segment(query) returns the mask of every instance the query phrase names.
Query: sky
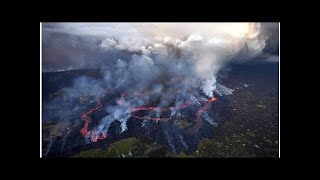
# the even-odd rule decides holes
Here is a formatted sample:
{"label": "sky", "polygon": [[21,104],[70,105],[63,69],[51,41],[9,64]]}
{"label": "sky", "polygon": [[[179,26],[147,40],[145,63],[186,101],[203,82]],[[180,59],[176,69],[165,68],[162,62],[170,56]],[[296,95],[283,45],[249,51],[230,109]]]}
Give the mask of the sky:
{"label": "sky", "polygon": [[75,69],[98,68],[114,65],[120,59],[126,62],[131,61],[134,55],[144,55],[152,59],[157,58],[168,59],[183,56],[186,61],[191,58],[197,60],[196,67],[199,74],[203,71],[203,77],[210,70],[205,70],[207,66],[218,69],[224,63],[232,60],[245,61],[260,57],[269,61],[278,61],[279,47],[279,23],[43,23],[42,26],[42,67],[44,72],[67,70]]}

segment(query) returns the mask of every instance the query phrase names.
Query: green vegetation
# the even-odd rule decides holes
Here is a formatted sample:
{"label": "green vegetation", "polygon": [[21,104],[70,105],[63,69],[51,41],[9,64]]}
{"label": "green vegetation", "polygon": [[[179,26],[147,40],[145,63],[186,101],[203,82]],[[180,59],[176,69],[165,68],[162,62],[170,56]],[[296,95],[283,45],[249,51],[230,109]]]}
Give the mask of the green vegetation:
{"label": "green vegetation", "polygon": [[79,158],[117,158],[125,156],[128,157],[139,155],[139,151],[140,152],[137,145],[138,140],[135,138],[127,138],[129,139],[124,139],[114,143],[108,146],[108,148],[104,149],[98,149],[83,151],[78,154],[77,154],[72,157]]}
{"label": "green vegetation", "polygon": [[171,157],[178,158],[191,158],[195,156],[189,155],[189,156],[185,154],[185,153],[181,151],[179,154],[173,156]]}
{"label": "green vegetation", "polygon": [[129,139],[124,139],[114,143],[111,145],[110,145],[109,149],[115,151],[116,153],[117,154],[122,155],[120,154],[128,153],[128,152],[133,150],[136,147],[137,143],[138,140],[135,138],[127,138]]}
{"label": "green vegetation", "polygon": [[99,158],[108,157],[107,152],[101,149],[95,149],[93,150],[83,151],[78,154],[77,154],[72,157],[77,158]]}
{"label": "green vegetation", "polygon": [[147,140],[143,140],[134,138],[127,138],[129,139],[124,139],[111,144],[105,149],[95,149],[91,150],[83,151],[73,156],[73,158],[167,158],[184,158],[195,157],[193,156],[189,156],[182,152],[178,153],[180,154],[175,154],[166,148],[159,145],[153,143]]}
{"label": "green vegetation", "polygon": [[124,139],[109,145],[106,149],[98,149],[83,151],[77,154],[72,157],[79,158],[83,157],[88,158],[192,158],[196,157],[200,158],[204,157],[213,158],[236,157],[255,157],[254,152],[249,147],[250,143],[249,139],[252,138],[253,132],[249,131],[247,133],[238,135],[228,135],[221,139],[204,139],[200,141],[197,151],[190,155],[186,155],[182,150],[179,154],[176,154],[164,147],[144,140],[133,138]]}
{"label": "green vegetation", "polygon": [[237,137],[239,138],[230,138],[230,139],[226,137],[224,141],[218,141],[214,139],[205,139],[203,140],[199,143],[197,151],[192,154],[196,157],[200,157],[217,158],[239,157],[254,157],[254,154],[247,148],[245,144],[246,140],[243,138]]}

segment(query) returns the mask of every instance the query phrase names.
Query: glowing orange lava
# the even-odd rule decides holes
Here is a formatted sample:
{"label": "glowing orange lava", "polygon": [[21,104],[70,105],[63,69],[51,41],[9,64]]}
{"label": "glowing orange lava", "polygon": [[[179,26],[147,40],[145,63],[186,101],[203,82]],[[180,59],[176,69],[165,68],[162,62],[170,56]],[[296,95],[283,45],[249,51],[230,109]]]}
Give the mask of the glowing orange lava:
{"label": "glowing orange lava", "polygon": [[202,123],[201,118],[201,114],[209,109],[212,106],[210,106],[212,102],[214,102],[218,99],[216,98],[211,98],[211,99],[207,101],[203,107],[199,109],[196,115],[197,119],[196,117],[196,122],[195,126],[192,130],[191,132],[194,133],[198,131],[201,126]]}
{"label": "glowing orange lava", "polygon": [[[86,112],[82,115],[82,118],[85,122],[84,126],[81,130],[82,135],[85,136],[89,135],[91,137],[91,141],[93,142],[97,142],[98,140],[102,140],[108,137],[108,134],[102,132],[98,134],[94,133],[93,132],[88,130],[89,122],[90,124],[91,119],[89,115],[97,111],[103,107],[102,103],[100,101],[99,97],[102,91],[100,91],[96,97],[96,101],[98,105],[98,106]],[[184,103],[177,106],[171,107],[145,107],[131,108],[131,112],[141,111],[145,111],[149,110],[159,112],[178,110],[186,108],[193,104],[193,102],[189,100]],[[209,109],[212,102],[216,102],[217,98],[211,98],[206,102],[204,106],[199,109],[196,114],[196,122],[195,126],[192,130],[191,132],[194,133],[198,131],[201,126],[201,114]],[[142,117],[131,114],[130,116],[131,116],[137,119],[146,120],[162,121],[165,122],[171,119],[171,117],[169,118],[165,118],[155,117],[155,118],[144,116],[146,117]],[[123,105],[125,102],[125,93],[121,93],[121,98],[117,101],[115,102],[119,105]]]}

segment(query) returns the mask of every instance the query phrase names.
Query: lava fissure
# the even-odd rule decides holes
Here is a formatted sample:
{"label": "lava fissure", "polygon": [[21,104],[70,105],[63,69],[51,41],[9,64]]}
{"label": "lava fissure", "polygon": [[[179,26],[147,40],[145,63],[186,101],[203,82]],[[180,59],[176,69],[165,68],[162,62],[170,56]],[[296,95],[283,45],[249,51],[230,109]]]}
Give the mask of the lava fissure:
{"label": "lava fissure", "polygon": [[81,132],[83,136],[88,136],[86,135],[91,133],[91,131],[88,131],[88,127],[90,122],[91,122],[91,118],[88,115],[95,112],[101,108],[103,107],[102,102],[101,104],[99,97],[98,99],[99,94],[100,96],[101,90],[96,97],[96,101],[98,105],[98,106],[86,112],[82,115],[82,118],[85,122],[84,126],[81,130],[80,132]]}
{"label": "lava fissure", "polygon": [[[89,115],[97,111],[103,107],[103,106],[99,98],[100,95],[102,91],[100,91],[96,97],[97,106],[95,108],[91,109],[83,114],[82,118],[85,122],[83,127],[80,132],[81,132],[84,137],[89,136],[91,137],[91,141],[93,142],[97,142],[98,140],[102,140],[108,137],[108,134],[107,134],[103,132],[95,133],[91,131],[88,130],[89,124],[91,121],[91,119]],[[188,107],[193,104],[195,103],[189,100],[177,106],[171,107],[146,107],[130,108],[131,112],[144,111],[149,111],[147,110],[159,112],[172,111],[183,109]],[[201,124],[201,114],[206,111],[211,107],[211,103],[217,100],[216,98],[212,98],[206,102],[203,107],[198,110],[196,114],[196,122],[195,126],[191,132],[195,132],[200,128]],[[131,114],[129,115],[132,117],[142,120],[146,120],[161,121],[166,122],[171,119],[171,117],[167,118],[154,117],[150,117],[146,116],[142,117]],[[117,102],[117,104],[121,105],[125,103],[125,97],[126,93],[124,92],[125,93],[121,93],[121,97]]]}
{"label": "lava fissure", "polygon": [[201,114],[208,110],[211,106],[211,103],[216,101],[218,99],[216,98],[212,98],[206,102],[204,106],[197,111],[196,115],[197,119],[196,117],[196,123],[194,129],[193,128],[192,132],[196,132],[201,126]]}

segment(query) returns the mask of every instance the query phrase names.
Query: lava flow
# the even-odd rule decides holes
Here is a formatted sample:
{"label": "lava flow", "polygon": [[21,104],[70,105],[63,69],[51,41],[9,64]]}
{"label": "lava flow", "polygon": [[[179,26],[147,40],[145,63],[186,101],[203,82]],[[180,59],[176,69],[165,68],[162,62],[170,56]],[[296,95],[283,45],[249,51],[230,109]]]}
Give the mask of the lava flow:
{"label": "lava flow", "polygon": [[[182,104],[178,106],[172,107],[145,107],[135,108],[131,108],[131,112],[139,111],[144,110],[150,110],[158,112],[163,112],[167,111],[178,110],[186,108],[193,104],[191,101],[187,101],[187,102]],[[157,118],[145,117],[141,117],[133,115],[130,116],[137,118],[135,119],[148,120],[161,121],[165,122],[171,119],[171,117],[169,118],[163,118],[155,117]]]}
{"label": "lava flow", "polygon": [[81,132],[84,136],[88,134],[89,133],[88,128],[89,122],[90,124],[91,119],[88,115],[100,109],[101,107],[102,109],[102,105],[98,97],[96,97],[96,100],[98,105],[97,107],[86,112],[82,115],[82,119],[85,121],[85,125],[84,126],[81,130]]}
{"label": "lava flow", "polygon": [[192,131],[193,133],[199,130],[199,129],[201,125],[201,114],[209,109],[212,106],[210,106],[212,102],[214,102],[218,99],[216,98],[210,98],[212,99],[208,100],[202,108],[200,108],[196,114],[196,123],[194,129]]}
{"label": "lava flow", "polygon": [[99,134],[95,134],[94,132],[91,136],[92,143],[93,142],[97,142],[98,140],[102,140],[108,137],[108,135],[106,133],[102,132]]}
{"label": "lava flow", "polygon": [[[81,130],[82,135],[85,136],[90,135],[92,143],[93,142],[97,142],[98,140],[102,140],[108,137],[108,136],[105,132],[95,133],[93,132],[88,130],[89,122],[90,124],[91,119],[89,115],[97,111],[103,107],[102,103],[101,103],[99,98],[100,92],[96,97],[96,101],[98,105],[98,106],[86,112],[82,115],[82,118],[85,122],[84,126]],[[141,111],[145,111],[149,110],[159,112],[178,110],[186,108],[193,104],[193,102],[192,101],[188,101],[184,103],[177,106],[171,107],[147,107],[131,108],[131,112]],[[217,100],[216,98],[211,98],[211,99],[207,101],[203,107],[199,109],[196,115],[196,123],[194,128],[191,132],[195,132],[200,128],[201,124],[201,114],[206,111],[210,108],[211,103]],[[172,118],[148,117],[146,116],[142,117],[131,114],[130,116],[131,116],[137,119],[146,120],[162,121],[165,122],[171,119]],[[125,100],[124,95],[125,97],[125,93],[121,93],[121,98],[116,103],[120,105],[124,104]]]}

